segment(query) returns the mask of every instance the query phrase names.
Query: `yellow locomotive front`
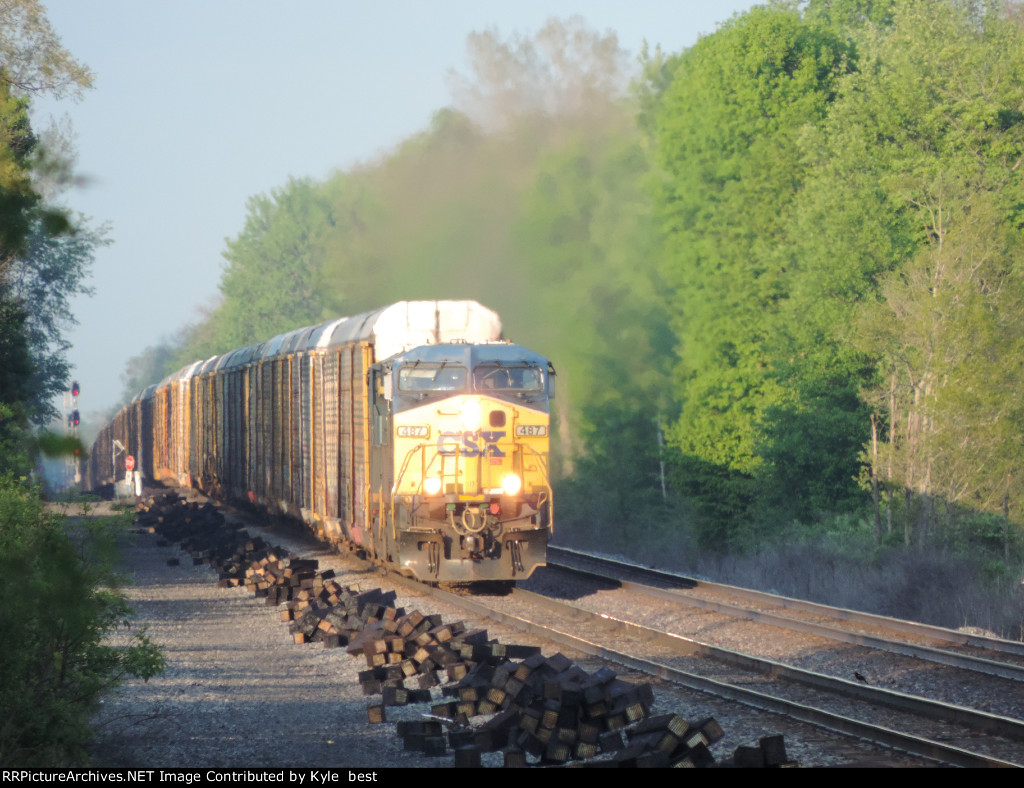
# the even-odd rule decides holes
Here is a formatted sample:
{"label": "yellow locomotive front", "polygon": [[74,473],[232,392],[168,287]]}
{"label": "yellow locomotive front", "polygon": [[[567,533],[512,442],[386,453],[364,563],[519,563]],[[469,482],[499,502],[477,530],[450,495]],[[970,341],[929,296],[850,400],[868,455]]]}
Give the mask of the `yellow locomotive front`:
{"label": "yellow locomotive front", "polygon": [[371,369],[374,412],[370,475],[380,504],[373,518],[374,543],[381,558],[420,580],[455,583],[526,578],[544,561],[551,528],[552,496],[549,469],[549,401],[553,393],[553,370],[546,359],[522,347],[504,342],[479,345],[448,344],[419,347],[396,356]]}

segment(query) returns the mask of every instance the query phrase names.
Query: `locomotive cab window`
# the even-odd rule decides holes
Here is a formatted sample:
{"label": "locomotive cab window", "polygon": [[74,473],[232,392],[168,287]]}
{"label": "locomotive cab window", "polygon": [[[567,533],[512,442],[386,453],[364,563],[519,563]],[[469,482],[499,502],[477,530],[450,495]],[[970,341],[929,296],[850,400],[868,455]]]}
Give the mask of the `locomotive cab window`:
{"label": "locomotive cab window", "polygon": [[476,367],[473,372],[474,387],[475,391],[489,391],[500,390],[526,392],[536,392],[543,391],[545,386],[543,372],[539,367],[530,365],[509,366],[499,365],[481,365]]}
{"label": "locomotive cab window", "polygon": [[435,392],[441,391],[448,392],[465,390],[469,371],[463,366],[444,364],[414,364],[402,366],[398,373],[398,386],[400,391],[411,394]]}

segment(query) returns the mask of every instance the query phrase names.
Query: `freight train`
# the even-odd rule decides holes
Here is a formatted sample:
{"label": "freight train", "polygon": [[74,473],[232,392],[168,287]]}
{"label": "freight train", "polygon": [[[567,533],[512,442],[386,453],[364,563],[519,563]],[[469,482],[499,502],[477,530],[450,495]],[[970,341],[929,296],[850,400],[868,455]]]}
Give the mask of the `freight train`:
{"label": "freight train", "polygon": [[304,520],[322,539],[358,550],[390,569],[425,582],[456,584],[524,579],[543,563],[552,529],[552,491],[549,467],[549,401],[554,395],[554,369],[544,356],[503,340],[498,314],[473,301],[412,301],[302,329],[190,365],[141,393],[102,430],[90,452],[87,478],[94,487],[125,477],[127,459],[147,478],[183,487],[195,487],[214,497],[241,500]]}

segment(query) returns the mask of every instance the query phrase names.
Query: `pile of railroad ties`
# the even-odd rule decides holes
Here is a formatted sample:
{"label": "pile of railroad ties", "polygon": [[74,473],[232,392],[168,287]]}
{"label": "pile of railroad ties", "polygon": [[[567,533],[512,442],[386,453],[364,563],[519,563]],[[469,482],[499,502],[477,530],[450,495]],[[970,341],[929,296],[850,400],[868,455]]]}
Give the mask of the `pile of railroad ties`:
{"label": "pile of railroad ties", "polygon": [[646,767],[789,766],[782,736],[763,737],[757,746],[737,748],[731,760],[718,765],[709,747],[725,735],[713,717],[691,722],[673,713],[650,715],[654,700],[650,685],[625,682],[606,666],[590,674],[560,653],[545,658],[537,646],[500,644],[481,629],[467,629],[462,622],[444,623],[440,616],[396,608],[394,591],[347,589],[334,580],[333,570],[320,571],[316,560],[297,557],[232,524],[211,504],[187,503],[173,491],[140,504],[137,524],[188,551],[195,564],[208,563],[219,573],[219,587],[244,586],[269,605],[280,606],[296,643],[321,642],[324,647],[345,647],[350,655],[365,657],[367,668],[358,674],[364,695],[376,698],[367,709],[370,723],[386,723],[387,708],[417,704],[431,704],[420,719],[398,721],[397,731],[407,749],[438,757],[453,752],[455,766],[480,766],[482,753],[502,752],[504,766],[559,765],[582,762],[589,766]]}

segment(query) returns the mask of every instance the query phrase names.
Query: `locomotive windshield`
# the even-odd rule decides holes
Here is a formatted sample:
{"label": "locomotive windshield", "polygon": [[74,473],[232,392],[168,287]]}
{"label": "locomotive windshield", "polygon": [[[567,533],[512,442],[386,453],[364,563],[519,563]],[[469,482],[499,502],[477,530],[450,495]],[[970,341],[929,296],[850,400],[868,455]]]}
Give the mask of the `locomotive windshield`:
{"label": "locomotive windshield", "polygon": [[483,392],[498,390],[530,392],[542,391],[544,387],[544,377],[543,372],[539,367],[526,365],[508,366],[499,364],[495,365],[480,365],[473,369],[474,390]]}
{"label": "locomotive windshield", "polygon": [[461,391],[465,389],[468,375],[468,371],[465,367],[447,364],[416,364],[402,366],[398,373],[398,387],[400,391],[410,393],[441,391]]}
{"label": "locomotive windshield", "polygon": [[476,345],[454,343],[416,347],[380,363],[381,373],[388,382],[386,399],[391,400],[394,414],[421,406],[427,402],[470,394],[483,395],[530,407],[536,410],[547,411],[549,396],[553,395],[553,379],[548,362],[537,354],[515,345],[500,343]]}

